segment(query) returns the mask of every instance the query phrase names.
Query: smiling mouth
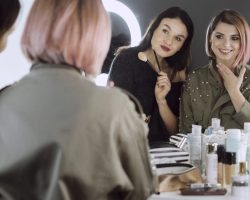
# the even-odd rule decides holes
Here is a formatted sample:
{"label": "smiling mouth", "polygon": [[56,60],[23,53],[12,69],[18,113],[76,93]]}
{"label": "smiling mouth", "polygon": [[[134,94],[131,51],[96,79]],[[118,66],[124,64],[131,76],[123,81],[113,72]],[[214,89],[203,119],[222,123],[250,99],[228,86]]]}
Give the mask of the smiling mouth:
{"label": "smiling mouth", "polygon": [[163,45],[161,45],[161,48],[165,51],[167,52],[170,51],[170,48],[167,47]]}
{"label": "smiling mouth", "polygon": [[229,49],[219,49],[219,52],[225,55],[227,55],[231,53],[233,51]]}

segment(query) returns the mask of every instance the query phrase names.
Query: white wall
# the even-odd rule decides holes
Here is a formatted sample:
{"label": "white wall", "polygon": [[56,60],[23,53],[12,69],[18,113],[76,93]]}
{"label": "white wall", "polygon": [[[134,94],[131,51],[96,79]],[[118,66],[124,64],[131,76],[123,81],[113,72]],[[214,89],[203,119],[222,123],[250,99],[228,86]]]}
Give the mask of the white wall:
{"label": "white wall", "polygon": [[21,10],[15,26],[15,30],[13,32],[9,37],[7,47],[1,54],[0,52],[0,88],[1,88],[14,82],[18,80],[24,75],[28,72],[31,64],[30,63],[23,55],[21,51],[20,45],[20,41],[25,22],[28,13],[31,6],[33,2],[33,0],[21,0]]}

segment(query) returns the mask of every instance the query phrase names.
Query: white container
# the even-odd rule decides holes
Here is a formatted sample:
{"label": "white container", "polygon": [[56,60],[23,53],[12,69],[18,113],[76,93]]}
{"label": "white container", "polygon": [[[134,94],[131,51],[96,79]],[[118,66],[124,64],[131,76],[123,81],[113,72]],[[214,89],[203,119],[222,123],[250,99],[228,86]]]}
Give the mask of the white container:
{"label": "white container", "polygon": [[246,160],[247,152],[248,144],[248,140],[249,134],[247,133],[243,130],[243,132],[241,134],[240,148],[239,151],[239,162],[245,162]]}
{"label": "white container", "polygon": [[207,151],[206,160],[206,177],[207,183],[212,184],[217,184],[218,182],[218,156],[216,152],[215,153],[216,149],[214,144],[208,144],[207,147],[208,153]]}
{"label": "white container", "polygon": [[232,196],[237,197],[239,197],[239,200],[249,200],[250,196],[249,180],[249,176],[247,175],[237,175],[239,176],[234,176],[232,179],[232,187],[231,192]]}
{"label": "white container", "polygon": [[226,132],[226,152],[235,152],[236,154],[236,163],[239,163],[240,146],[241,144],[240,145],[241,139],[241,130],[239,129],[228,129]]}
{"label": "white container", "polygon": [[248,134],[248,141],[247,148],[246,157],[246,161],[248,164],[248,171],[250,171],[250,122],[245,122],[244,125],[244,132],[247,136]]}
{"label": "white container", "polygon": [[201,126],[197,125],[192,125],[192,134],[191,132],[188,136],[189,143],[190,159],[190,163],[192,164],[201,170]]}
{"label": "white container", "polygon": [[220,130],[223,130],[224,132],[224,127],[222,127],[220,126],[220,122],[221,120],[217,118],[212,118],[211,121],[211,126],[208,127],[206,131],[206,135],[211,135],[215,133]]}

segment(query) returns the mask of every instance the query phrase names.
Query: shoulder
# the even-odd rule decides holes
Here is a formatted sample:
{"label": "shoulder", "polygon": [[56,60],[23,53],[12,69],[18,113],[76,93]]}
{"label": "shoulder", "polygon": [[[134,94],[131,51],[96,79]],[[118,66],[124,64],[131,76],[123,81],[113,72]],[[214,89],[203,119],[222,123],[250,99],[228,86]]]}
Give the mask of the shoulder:
{"label": "shoulder", "polygon": [[127,92],[117,87],[109,88],[105,87],[101,87],[93,86],[96,87],[96,99],[102,99],[102,102],[100,102],[102,109],[106,110],[107,114],[112,113],[115,115],[120,114],[125,112],[129,109],[134,111],[138,110],[138,105],[135,104],[139,103],[133,100],[134,98]]}
{"label": "shoulder", "polygon": [[246,75],[250,76],[250,65],[245,65],[246,70],[245,75]]}
{"label": "shoulder", "polygon": [[188,86],[195,85],[199,85],[207,79],[209,70],[209,65],[203,65],[205,66],[198,67],[189,72],[188,71],[186,82],[185,86],[186,85],[190,85]]}
{"label": "shoulder", "polygon": [[188,77],[191,78],[201,78],[207,74],[209,70],[209,65],[203,65],[205,66],[197,67],[189,72],[188,73]]}
{"label": "shoulder", "polygon": [[112,63],[110,71],[110,76],[112,79],[114,75],[117,76],[117,74],[121,74],[121,76],[124,72],[126,74],[131,73],[133,72],[135,67],[139,65],[138,53],[139,52],[131,48],[130,49],[126,49],[116,55]]}
{"label": "shoulder", "polygon": [[132,48],[127,48],[129,49],[125,49],[120,52],[116,55],[115,59],[123,59],[127,61],[131,60],[132,59],[137,58],[138,51],[136,49]]}
{"label": "shoulder", "polygon": [[10,87],[12,85],[6,85],[8,86],[4,86],[4,87],[0,89],[0,95]]}
{"label": "shoulder", "polygon": [[250,65],[245,65],[246,70],[244,76],[244,81],[243,79],[244,83],[247,83],[249,86],[250,82]]}

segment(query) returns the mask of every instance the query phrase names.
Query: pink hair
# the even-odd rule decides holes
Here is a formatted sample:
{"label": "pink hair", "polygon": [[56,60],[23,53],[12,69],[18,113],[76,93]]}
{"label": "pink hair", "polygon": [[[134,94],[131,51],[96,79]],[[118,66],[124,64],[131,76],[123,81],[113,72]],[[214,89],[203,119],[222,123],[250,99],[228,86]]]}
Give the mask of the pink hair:
{"label": "pink hair", "polygon": [[26,56],[34,62],[58,63],[64,63],[78,67],[87,74],[96,75],[100,70],[103,62],[108,50],[111,36],[111,31],[109,18],[106,11],[105,11],[101,0],[35,0],[28,17],[22,38],[22,49]]}

